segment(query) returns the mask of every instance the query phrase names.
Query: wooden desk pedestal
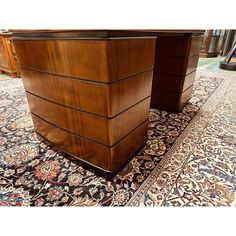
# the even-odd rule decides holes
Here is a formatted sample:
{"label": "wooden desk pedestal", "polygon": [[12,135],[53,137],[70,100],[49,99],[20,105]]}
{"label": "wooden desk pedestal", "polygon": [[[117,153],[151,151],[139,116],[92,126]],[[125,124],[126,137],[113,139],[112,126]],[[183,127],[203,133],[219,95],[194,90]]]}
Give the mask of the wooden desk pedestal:
{"label": "wooden desk pedestal", "polygon": [[36,131],[46,139],[78,158],[107,172],[114,172],[124,163],[145,143],[147,130],[150,100],[152,107],[176,112],[182,109],[184,105],[191,97],[201,40],[202,32],[197,30],[183,31],[134,30],[129,31],[97,30],[87,31],[83,30],[73,31],[42,31],[19,31],[14,33],[14,43],[33,120]]}
{"label": "wooden desk pedestal", "polygon": [[153,78],[152,96],[151,103],[151,107],[156,108],[160,108],[169,111],[176,112],[181,111],[186,102],[191,98],[192,94],[193,84],[194,80],[199,56],[199,52],[202,40],[202,36],[195,36],[191,34],[182,34],[184,35],[173,36],[161,36],[157,38],[156,50],[155,57],[155,62]]}
{"label": "wooden desk pedestal", "polygon": [[125,162],[145,143],[147,130],[152,82],[156,37],[150,36],[146,37],[92,38],[70,38],[66,37],[46,38],[19,36],[14,38],[14,42],[21,69],[22,76],[35,128],[40,135],[54,144],[62,147],[64,151],[70,153],[78,158],[107,172],[114,172]]}

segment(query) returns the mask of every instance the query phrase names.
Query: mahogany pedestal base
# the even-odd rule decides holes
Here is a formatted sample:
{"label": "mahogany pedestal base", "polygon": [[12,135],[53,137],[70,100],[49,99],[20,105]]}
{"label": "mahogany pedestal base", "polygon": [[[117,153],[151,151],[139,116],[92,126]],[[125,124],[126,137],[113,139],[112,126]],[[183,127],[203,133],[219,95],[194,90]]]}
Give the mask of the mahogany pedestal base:
{"label": "mahogany pedestal base", "polygon": [[136,31],[101,31],[44,31],[15,32],[13,38],[30,109],[35,129],[39,134],[52,143],[59,146],[67,153],[107,173],[114,173],[136,153],[146,142],[150,103],[154,107],[176,112],[182,109],[184,105],[191,97],[201,40],[201,36],[186,32],[180,32]]}
{"label": "mahogany pedestal base", "polygon": [[196,69],[198,61],[199,55],[200,45],[201,47],[202,36],[195,36],[191,34],[185,34],[177,36],[161,36],[157,38],[155,58],[151,103],[151,107],[163,109],[168,111],[175,112],[181,111],[186,102],[191,98]]}
{"label": "mahogany pedestal base", "polygon": [[106,38],[88,37],[84,38],[65,35],[61,37],[32,37],[28,35],[14,37],[14,43],[21,68],[21,72],[33,121],[35,130],[48,141],[59,146],[66,152],[83,161],[108,173],[112,173],[133,156],[136,151],[146,142],[153,71],[156,37],[151,36],[143,37],[124,37]]}

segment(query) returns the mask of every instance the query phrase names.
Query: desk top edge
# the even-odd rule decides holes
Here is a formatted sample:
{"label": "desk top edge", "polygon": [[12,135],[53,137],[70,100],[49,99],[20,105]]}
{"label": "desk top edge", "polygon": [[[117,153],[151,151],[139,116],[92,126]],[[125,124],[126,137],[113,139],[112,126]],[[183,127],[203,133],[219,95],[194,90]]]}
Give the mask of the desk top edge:
{"label": "desk top edge", "polygon": [[126,38],[131,38],[135,37],[139,38],[148,37],[152,37],[150,38],[161,36],[173,36],[196,35],[203,35],[204,31],[202,30],[12,30],[10,31],[15,40],[16,39],[59,39],[57,38],[64,39],[103,39]]}

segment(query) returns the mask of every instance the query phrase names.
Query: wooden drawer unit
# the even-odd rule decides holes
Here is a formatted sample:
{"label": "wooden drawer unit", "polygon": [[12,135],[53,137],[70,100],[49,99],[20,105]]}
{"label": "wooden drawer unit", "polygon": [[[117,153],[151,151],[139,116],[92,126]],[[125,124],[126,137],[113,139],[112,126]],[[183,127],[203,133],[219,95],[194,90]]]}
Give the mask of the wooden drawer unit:
{"label": "wooden drawer unit", "polygon": [[194,82],[199,55],[199,52],[202,40],[202,36],[194,36],[190,34],[185,35],[168,37],[166,36],[158,37],[157,42],[155,58],[155,66],[154,70],[152,90],[151,107],[164,109],[172,112],[176,112],[181,111],[186,102],[191,98],[192,86]]}
{"label": "wooden drawer unit", "polygon": [[20,65],[24,84],[26,91],[35,129],[40,135],[54,144],[59,146],[66,152],[73,155],[81,160],[107,172],[114,172],[123,164],[145,143],[150,105],[156,37],[146,37],[84,38],[31,38],[29,33],[29,37],[15,37],[14,42]]}

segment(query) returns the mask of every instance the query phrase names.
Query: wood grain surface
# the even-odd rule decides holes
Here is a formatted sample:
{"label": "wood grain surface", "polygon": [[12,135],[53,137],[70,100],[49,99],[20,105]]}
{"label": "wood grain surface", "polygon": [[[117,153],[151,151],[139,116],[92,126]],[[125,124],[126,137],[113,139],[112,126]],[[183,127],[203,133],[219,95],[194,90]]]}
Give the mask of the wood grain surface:
{"label": "wood grain surface", "polygon": [[148,119],[149,113],[155,50],[155,37],[112,38],[106,39],[83,39],[39,38],[30,39],[22,37],[14,40],[17,54],[32,116],[35,130],[48,141],[60,147],[66,152],[81,160],[107,172],[112,172],[116,170],[129,159],[146,141]]}
{"label": "wood grain surface", "polygon": [[145,72],[111,84],[107,84],[85,81],[61,76],[57,76],[50,74],[38,72],[33,70],[21,69],[24,84],[26,91],[53,102],[83,111],[106,117],[112,117],[120,113],[147,97],[151,95],[152,77],[152,70]]}
{"label": "wood grain surface", "polygon": [[106,40],[41,40],[15,40],[14,42],[21,67],[59,75],[61,75],[78,78],[85,80],[102,82],[107,83],[113,82],[145,71],[153,69],[155,46],[155,39],[132,38],[134,39]]}
{"label": "wood grain surface", "polygon": [[147,135],[147,129],[148,121],[144,122],[131,133],[114,146],[110,147],[96,143],[65,131],[54,126],[36,116],[32,114],[33,123],[36,131],[47,140],[56,145],[60,147],[65,151],[75,156],[79,159],[87,163],[103,170],[106,172],[113,172],[117,170],[118,167],[131,158],[133,154],[145,143]]}
{"label": "wood grain surface", "polygon": [[52,124],[60,128],[78,135],[96,142],[109,146],[111,146],[118,142],[143,122],[148,119],[149,113],[150,101],[150,97],[149,97],[113,118],[108,118],[102,117],[73,109],[56,104],[28,93],[27,92],[27,96],[31,112],[39,117]]}

